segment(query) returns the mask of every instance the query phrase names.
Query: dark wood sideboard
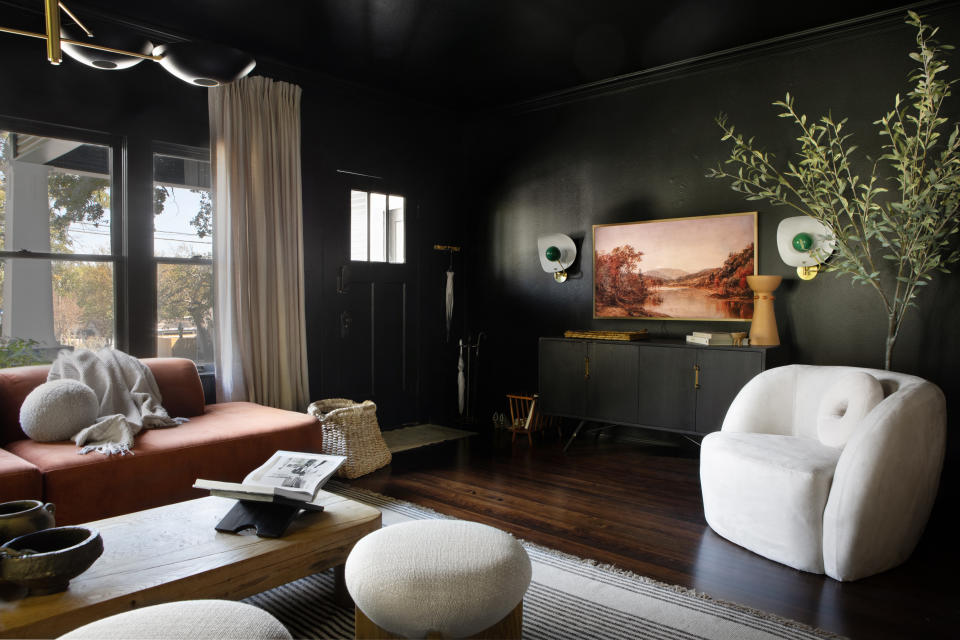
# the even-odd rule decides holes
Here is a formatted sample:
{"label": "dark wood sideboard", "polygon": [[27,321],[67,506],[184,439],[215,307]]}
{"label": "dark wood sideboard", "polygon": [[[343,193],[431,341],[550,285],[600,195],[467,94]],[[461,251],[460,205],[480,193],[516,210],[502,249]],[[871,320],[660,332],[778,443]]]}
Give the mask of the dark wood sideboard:
{"label": "dark wood sideboard", "polygon": [[700,436],[719,429],[728,407],[743,385],[760,372],[778,365],[779,348],[754,346],[747,347],[690,345],[681,338],[624,342],[542,337],[539,344],[539,406],[541,413],[578,419],[582,421],[649,428]]}

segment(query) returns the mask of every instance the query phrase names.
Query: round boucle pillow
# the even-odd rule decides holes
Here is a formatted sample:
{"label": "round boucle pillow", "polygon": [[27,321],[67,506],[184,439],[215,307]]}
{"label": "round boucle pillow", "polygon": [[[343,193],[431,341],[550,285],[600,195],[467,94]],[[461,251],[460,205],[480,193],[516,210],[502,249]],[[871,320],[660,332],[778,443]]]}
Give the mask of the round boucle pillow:
{"label": "round boucle pillow", "polygon": [[25,434],[35,441],[46,442],[68,440],[79,431],[95,423],[99,412],[99,402],[95,393],[90,387],[76,380],[68,379],[58,379],[41,384],[29,393],[22,403],[20,411],[20,425]]}
{"label": "round boucle pillow", "polygon": [[834,448],[842,448],[856,431],[863,418],[885,398],[882,386],[876,378],[866,372],[850,372],[837,379],[822,399],[819,407],[817,419],[817,434],[821,443]]}

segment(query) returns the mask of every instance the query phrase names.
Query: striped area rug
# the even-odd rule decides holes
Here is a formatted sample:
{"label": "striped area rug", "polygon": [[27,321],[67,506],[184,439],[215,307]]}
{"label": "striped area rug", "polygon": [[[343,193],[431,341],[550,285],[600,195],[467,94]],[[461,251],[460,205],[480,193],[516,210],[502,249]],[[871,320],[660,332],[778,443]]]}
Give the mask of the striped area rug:
{"label": "striped area rug", "polygon": [[[558,640],[572,638],[588,640],[687,640],[704,639],[733,640],[772,639],[799,640],[839,637],[777,616],[716,601],[687,589],[675,587],[529,543],[523,542],[533,564],[533,580],[524,599],[523,618],[523,638],[531,640]],[[285,624],[295,638],[353,638],[353,610],[339,607],[333,601],[334,576],[329,570],[250,597],[244,600],[269,612]],[[330,482],[325,489],[382,509],[384,526],[408,520],[449,517],[425,508],[336,482]]]}

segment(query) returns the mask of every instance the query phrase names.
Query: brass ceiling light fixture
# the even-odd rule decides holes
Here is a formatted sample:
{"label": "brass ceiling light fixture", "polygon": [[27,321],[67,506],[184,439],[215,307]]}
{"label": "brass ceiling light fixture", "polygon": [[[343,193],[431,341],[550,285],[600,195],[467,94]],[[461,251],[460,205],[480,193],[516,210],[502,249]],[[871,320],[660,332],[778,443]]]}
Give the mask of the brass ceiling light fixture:
{"label": "brass ceiling light fixture", "polygon": [[[129,68],[146,59],[159,63],[171,74],[190,84],[207,87],[227,84],[248,75],[256,63],[252,57],[242,51],[205,42],[177,42],[155,46],[149,39],[134,33],[121,31],[111,27],[99,29],[98,42],[84,40],[82,34],[91,39],[95,35],[59,0],[43,0],[45,13],[45,34],[0,26],[2,32],[44,39],[47,45],[47,58],[54,66],[61,63],[63,53],[88,66],[103,70],[117,70]],[[61,26],[61,9],[76,25]]]}

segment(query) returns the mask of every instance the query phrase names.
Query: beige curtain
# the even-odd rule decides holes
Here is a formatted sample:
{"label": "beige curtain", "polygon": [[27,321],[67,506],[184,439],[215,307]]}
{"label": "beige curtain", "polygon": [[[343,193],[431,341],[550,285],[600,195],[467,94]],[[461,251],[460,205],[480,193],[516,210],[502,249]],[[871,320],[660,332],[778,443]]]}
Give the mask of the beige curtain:
{"label": "beige curtain", "polygon": [[214,207],[214,255],[217,391],[218,401],[244,400],[291,410],[303,411],[308,403],[304,301],[301,180],[300,87],[257,76],[208,90]]}

